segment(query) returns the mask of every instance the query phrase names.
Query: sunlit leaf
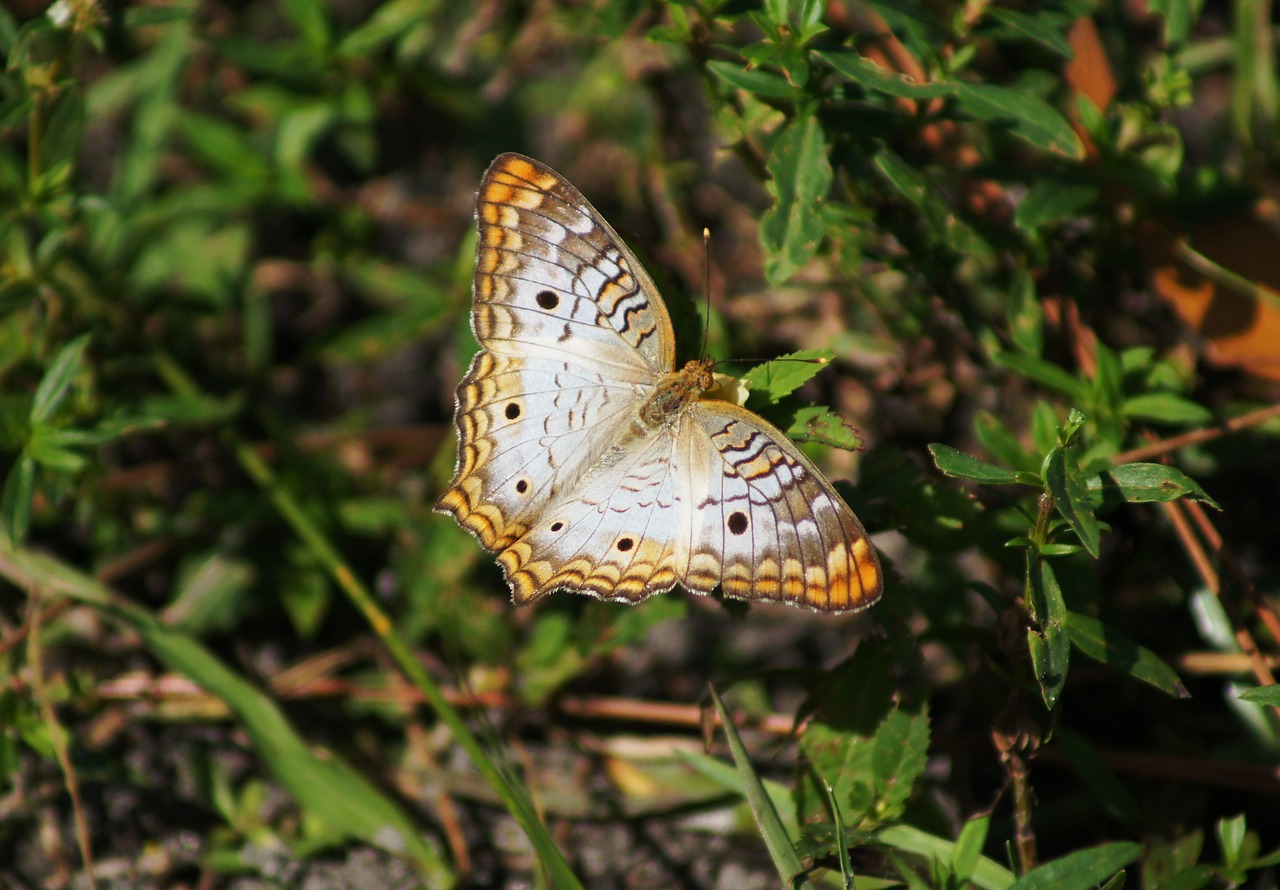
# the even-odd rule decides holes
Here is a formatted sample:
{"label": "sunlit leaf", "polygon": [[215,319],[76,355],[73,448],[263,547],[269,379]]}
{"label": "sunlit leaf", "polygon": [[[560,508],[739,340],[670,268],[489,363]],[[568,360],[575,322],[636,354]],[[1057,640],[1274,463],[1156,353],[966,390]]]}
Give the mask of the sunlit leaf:
{"label": "sunlit leaf", "polygon": [[1019,480],[1014,471],[985,462],[945,445],[934,443],[928,447],[939,470],[949,476],[990,484],[1013,484]]}
{"label": "sunlit leaf", "polygon": [[826,138],[816,116],[806,115],[787,126],[774,142],[767,165],[771,176],[769,187],[775,202],[761,219],[760,238],[767,254],[766,275],[771,283],[778,284],[791,276],[814,255],[826,230],[819,206],[826,201],[833,174],[827,155]]}
{"label": "sunlit leaf", "polygon": [[1075,612],[1067,614],[1066,625],[1072,644],[1088,657],[1107,664],[1176,698],[1186,698],[1190,695],[1172,668],[1152,652],[1129,639],[1096,619]]}

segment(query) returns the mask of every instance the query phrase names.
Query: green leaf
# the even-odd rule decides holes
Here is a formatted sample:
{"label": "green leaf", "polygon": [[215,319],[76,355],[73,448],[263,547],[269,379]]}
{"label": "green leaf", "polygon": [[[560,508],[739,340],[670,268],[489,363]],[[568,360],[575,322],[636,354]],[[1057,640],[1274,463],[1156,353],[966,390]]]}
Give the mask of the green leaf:
{"label": "green leaf", "polygon": [[1140,805],[1115,773],[1106,763],[1095,747],[1083,737],[1067,729],[1060,727],[1055,732],[1056,740],[1076,771],[1081,775],[1091,792],[1099,801],[1110,816],[1136,833],[1141,833],[1144,823],[1144,812]]}
{"label": "green leaf", "polygon": [[[802,818],[811,818],[823,812],[824,790],[812,777],[830,785],[843,806],[845,821],[856,827],[867,821],[874,821],[876,775],[873,763],[876,733],[892,711],[891,688],[882,645],[867,646],[865,640],[856,653],[830,676],[824,685],[824,695],[835,695],[840,677],[847,677],[850,685],[845,694],[858,697],[856,701],[832,702],[820,709],[820,716],[811,722],[800,742],[801,751],[811,767],[812,774],[806,773],[795,788],[797,808]],[[851,670],[854,665],[864,665],[861,675]]]}
{"label": "green leaf", "polygon": [[1118,409],[1122,400],[1123,369],[1120,357],[1099,340],[1096,344],[1095,357],[1097,368],[1094,378],[1094,386],[1096,394],[1095,402],[1105,415]]}
{"label": "green leaf", "polygon": [[191,677],[205,689],[223,700],[238,716],[256,748],[286,791],[333,829],[399,853],[408,853],[437,880],[452,881],[452,876],[439,851],[429,844],[397,803],[385,795],[332,751],[319,757],[294,730],[276,704],[219,662],[193,638],[150,621],[131,621],[153,654],[171,669]]}
{"label": "green leaf", "polygon": [[939,217],[949,211],[940,201],[932,189],[925,175],[894,152],[888,149],[881,149],[874,155],[874,164],[884,177],[887,183],[894,187],[900,195],[923,211],[923,215],[932,222],[935,230],[940,228]]}
{"label": "green leaf", "polygon": [[1265,706],[1280,706],[1280,683],[1243,690],[1237,697],[1242,700]]}
{"label": "green leaf", "polygon": [[1040,546],[1039,551],[1042,556],[1049,557],[1056,557],[1072,555],[1076,553],[1083,552],[1084,548],[1079,545],[1058,543],[1048,543]]}
{"label": "green leaf", "polygon": [[1064,446],[1056,446],[1046,457],[1042,475],[1046,486],[1054,497],[1056,508],[1076,533],[1084,547],[1095,559],[1099,556],[1100,538],[1100,528],[1088,495],[1088,487],[1074,455],[1074,449]]}
{"label": "green leaf", "polygon": [[38,385],[32,403],[29,418],[33,425],[47,421],[60,405],[64,398],[71,382],[83,367],[83,356],[90,339],[90,334],[83,334],[73,340],[60,350],[58,354],[50,364]]}
{"label": "green leaf", "polygon": [[85,122],[85,99],[80,89],[69,89],[58,95],[49,111],[44,137],[40,144],[41,166],[51,171],[66,166],[69,173],[69,166],[81,149]]}
{"label": "green leaf", "polygon": [[413,31],[418,28],[431,27],[424,22],[421,7],[417,0],[392,0],[380,4],[361,22],[352,30],[343,35],[336,49],[337,54],[346,59],[358,59],[375,54],[384,46]]}
{"label": "green leaf", "polygon": [[792,6],[799,6],[796,16],[796,25],[802,34],[811,34],[821,27],[821,20],[826,9],[825,0],[799,0],[798,4],[793,2]]}
{"label": "green leaf", "polygon": [[1011,283],[1009,306],[1007,314],[1010,334],[1016,344],[1026,354],[1039,357],[1043,348],[1044,328],[1044,312],[1036,290],[1035,279],[1026,268],[1018,268]]}
{"label": "green leaf", "polygon": [[331,39],[331,30],[328,20],[328,4],[320,0],[284,0],[282,7],[298,29],[304,42],[313,50],[323,50],[328,47]]}
{"label": "green leaf", "polygon": [[[801,741],[801,749],[817,777],[831,786],[844,809],[844,817],[851,826],[892,820],[900,815],[919,775],[926,765],[929,736],[928,716],[923,707],[897,706],[894,701],[894,687],[889,671],[890,651],[881,640],[863,640],[853,655],[829,673],[815,694],[815,715]],[[811,817],[820,811],[824,793],[809,776],[797,786],[797,804],[803,816]]]}
{"label": "green leaf", "polygon": [[888,714],[876,731],[871,762],[875,783],[876,807],[874,815],[877,821],[888,821],[901,816],[915,783],[927,764],[930,735],[927,713],[922,708],[915,712],[897,708]]}
{"label": "green leaf", "polygon": [[13,546],[24,540],[29,529],[36,468],[34,459],[24,450],[11,467],[5,480],[3,491],[0,495],[0,538],[7,538],[8,545]]}
{"label": "green leaf", "polygon": [[955,478],[967,479],[986,484],[1013,484],[1019,481],[1015,471],[988,463],[949,446],[938,443],[932,443],[928,447],[938,469],[946,475]]}
{"label": "green leaf", "polygon": [[[1032,409],[1030,424],[1031,435],[1034,448],[1038,453],[1045,454],[1059,444],[1059,430],[1058,417],[1054,407],[1044,400],[1038,399]],[[1036,469],[1038,473],[1042,471],[1043,465],[1043,458]]]}
{"label": "green leaf", "polygon": [[1209,496],[1200,485],[1180,470],[1167,465],[1147,462],[1136,462],[1118,466],[1098,475],[1092,476],[1087,480],[1088,488],[1099,504],[1166,502],[1185,497],[1202,502],[1216,509],[1221,509],[1220,505]]}
{"label": "green leaf", "polygon": [[186,560],[179,570],[174,598],[160,616],[165,624],[197,637],[212,631],[226,629],[232,626],[238,617],[238,607],[249,591],[249,586],[253,579],[253,567],[248,561],[216,551],[197,555]]}
{"label": "green leaf", "polygon": [[1136,679],[1180,699],[1190,698],[1190,694],[1183,685],[1175,671],[1156,655],[1098,620],[1078,613],[1071,612],[1066,615],[1066,628],[1072,644],[1087,657],[1119,669]]}
{"label": "green leaf", "polygon": [[766,253],[766,278],[775,285],[786,280],[815,254],[825,233],[825,224],[819,208],[826,200],[834,176],[827,155],[826,137],[816,117],[810,114],[791,122],[775,140],[767,165],[771,178],[768,187],[775,200],[773,206],[763,215],[760,226],[760,239]]}
{"label": "green leaf", "polygon": [[823,370],[834,356],[834,352],[826,349],[807,349],[784,355],[752,368],[743,378],[753,394],[759,394],[774,404]]}
{"label": "green leaf", "polygon": [[[874,839],[877,844],[915,855],[926,860],[955,861],[958,843],[931,835],[905,823],[881,828],[874,832]],[[1007,890],[1014,885],[1015,876],[1000,864],[986,857],[981,857],[973,870],[971,879],[974,885],[982,890]]]}
{"label": "green leaf", "polygon": [[184,110],[176,113],[174,125],[194,154],[217,170],[233,174],[240,181],[258,182],[264,187],[269,183],[271,169],[259,148],[254,145],[244,129],[219,118]]}
{"label": "green leaf", "polygon": [[203,393],[186,395],[158,394],[144,398],[138,405],[138,417],[108,418],[100,423],[100,427],[111,431],[116,435],[173,424],[185,426],[218,425],[230,422],[245,406],[245,396],[239,392],[223,397],[216,397]]}
{"label": "green leaf", "polygon": [[794,99],[798,91],[780,75],[759,69],[745,69],[733,63],[717,60],[707,61],[707,68],[716,76],[731,86],[762,96],[781,99]]}
{"label": "green leaf", "polygon": [[[140,84],[138,102],[131,115],[134,124],[128,139],[118,147],[122,153],[114,161],[112,199],[127,205],[144,200],[164,169],[161,154],[169,149],[170,122],[177,110],[176,93],[184,70],[192,61],[196,48],[191,26],[193,18],[189,17],[156,28],[148,54],[139,57],[131,67],[131,80]],[[92,109],[95,96],[90,92],[89,101]]]}
{"label": "green leaf", "polygon": [[130,7],[122,11],[122,19],[127,31],[131,31],[140,27],[158,25],[179,21],[189,21],[193,16],[193,9],[188,7]]}
{"label": "green leaf", "polygon": [[1229,867],[1233,867],[1239,863],[1247,835],[1246,816],[1242,813],[1234,817],[1219,819],[1217,826],[1218,840],[1225,864]]}
{"label": "green leaf", "polygon": [[792,439],[802,442],[816,442],[844,450],[857,451],[863,449],[864,443],[858,430],[824,406],[810,406],[797,410],[791,423],[786,427],[785,432]]}
{"label": "green leaf", "polygon": [[305,549],[294,547],[290,551],[286,560],[282,560],[287,567],[285,576],[278,586],[280,601],[299,637],[306,639],[314,638],[329,610],[332,602],[332,587],[322,568],[315,561]]}
{"label": "green leaf", "polygon": [[1019,353],[1001,352],[994,356],[995,360],[1012,370],[1068,396],[1074,401],[1081,404],[1087,403],[1090,393],[1088,383],[1076,377],[1057,365],[1034,356]]}
{"label": "green leaf", "polygon": [[[677,748],[674,753],[682,761],[723,788],[745,799],[747,792],[741,772],[733,765],[724,762],[712,756]],[[801,829],[798,823],[790,814],[792,810],[790,793],[788,789],[777,782],[764,779],[763,784],[765,791],[782,822],[788,837],[799,837]]]}
{"label": "green leaf", "polygon": [[288,109],[278,120],[275,144],[275,158],[279,168],[277,172],[299,177],[296,184],[291,185],[292,179],[282,184],[287,195],[298,200],[310,199],[309,187],[303,183],[302,175],[310,161],[313,150],[317,143],[340,122],[338,111],[329,103],[315,102]]}
{"label": "green leaf", "polygon": [[[824,786],[827,793],[828,806],[832,815],[835,831],[835,838],[847,839],[847,829],[843,817],[843,810],[830,784],[824,781]],[[839,843],[837,851],[841,877],[847,887],[852,884],[854,871],[847,843]]]}
{"label": "green leaf", "polygon": [[990,248],[978,233],[963,221],[962,217],[942,196],[946,191],[887,147],[879,146],[872,160],[873,167],[879,171],[886,183],[899,193],[903,199],[915,206],[934,237],[940,242],[939,246],[962,255],[968,253],[979,254]]}
{"label": "green leaf", "polygon": [[954,850],[950,859],[952,875],[960,882],[970,881],[982,857],[982,850],[987,838],[990,825],[990,815],[984,815],[969,819],[962,828]]}
{"label": "green leaf", "polygon": [[896,37],[901,40],[919,57],[926,58],[952,39],[947,27],[926,5],[916,0],[869,0],[868,4]]}
{"label": "green leaf", "polygon": [[516,659],[519,693],[523,701],[539,705],[580,672],[586,659],[584,652],[572,642],[573,622],[567,613],[557,612],[544,615],[533,625],[530,638]]}
{"label": "green leaf", "polygon": [[973,426],[974,433],[980,444],[993,456],[1006,465],[1016,470],[1036,472],[1038,477],[1039,462],[1036,456],[1024,447],[1013,430],[994,414],[980,410],[975,416]]}
{"label": "green leaf", "polygon": [[888,95],[904,98],[930,98],[952,94],[956,86],[950,82],[916,83],[905,75],[889,71],[873,61],[856,52],[848,51],[830,50],[826,51],[815,51],[813,54],[824,61],[840,74],[868,89]]}
{"label": "green leaf", "polygon": [[1037,96],[1017,89],[992,84],[957,81],[955,96],[960,108],[978,120],[1000,127],[1040,148],[1076,160],[1083,158],[1084,152],[1081,142],[1065,117],[1053,107]]}
{"label": "green leaf", "polygon": [[1067,220],[1077,219],[1083,211],[1097,201],[1099,194],[1097,183],[1048,176],[1034,183],[1019,203],[1014,218],[1017,225],[1025,231],[1032,231]]}
{"label": "green leaf", "polygon": [[1139,857],[1142,851],[1140,843],[1119,842],[1081,850],[1036,867],[1020,877],[1012,886],[1011,890],[1090,890]]}
{"label": "green leaf", "polygon": [[1158,392],[1134,396],[1124,401],[1121,407],[1121,412],[1124,416],[1135,419],[1166,423],[1186,423],[1203,424],[1213,420],[1213,413],[1197,403],[1172,393]]}
{"label": "green leaf", "polygon": [[985,11],[986,18],[999,23],[1004,27],[994,31],[993,36],[997,39],[1007,39],[1012,36],[1035,43],[1066,59],[1072,59],[1074,54],[1063,30],[1063,25],[1071,20],[1049,9],[1035,9],[1034,13],[996,6],[988,6]]}
{"label": "green leaf", "polygon": [[1161,15],[1164,20],[1164,43],[1171,48],[1183,47],[1187,41],[1200,3],[1196,3],[1192,0],[1150,0],[1149,5],[1150,11]]}
{"label": "green leaf", "polygon": [[26,452],[38,464],[51,470],[72,474],[78,473],[84,469],[87,461],[83,456],[74,451],[62,446],[59,442],[58,430],[41,425],[35,427]]}
{"label": "green leaf", "polygon": [[1066,679],[1070,653],[1070,640],[1066,631],[1067,611],[1061,589],[1051,564],[1028,548],[1026,578],[1027,601],[1033,618],[1039,626],[1027,629],[1027,641],[1033,667],[1046,707],[1052,709],[1060,696]]}

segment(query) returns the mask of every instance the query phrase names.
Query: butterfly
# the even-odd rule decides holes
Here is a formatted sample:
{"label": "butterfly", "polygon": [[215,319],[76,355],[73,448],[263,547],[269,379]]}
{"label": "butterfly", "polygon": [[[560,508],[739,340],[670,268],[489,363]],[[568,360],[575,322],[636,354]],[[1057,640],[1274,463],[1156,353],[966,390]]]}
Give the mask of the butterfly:
{"label": "butterfly", "polygon": [[457,389],[455,420],[459,448],[455,478],[436,505],[496,554],[517,605],[529,604],[559,589],[632,604],[680,584],[690,592],[787,603],[827,612],[855,611],[869,606],[882,595],[882,574],[875,551],[858,519],[809,459],[779,430],[742,406],[703,397],[714,385],[711,360],[692,360],[677,370],[671,319],[654,283],[613,229],[575,188],[551,168],[528,157],[508,152],[496,158],[482,179],[476,200],[478,240],[471,323],[481,348]]}

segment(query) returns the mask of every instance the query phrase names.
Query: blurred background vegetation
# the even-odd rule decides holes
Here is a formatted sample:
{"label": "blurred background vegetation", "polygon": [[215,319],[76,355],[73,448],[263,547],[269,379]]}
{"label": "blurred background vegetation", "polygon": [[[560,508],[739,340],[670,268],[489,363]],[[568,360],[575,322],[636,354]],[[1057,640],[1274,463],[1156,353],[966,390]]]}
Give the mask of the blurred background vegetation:
{"label": "blurred background vegetation", "polygon": [[[1273,887],[1280,858],[1277,710],[1280,430],[1280,97],[1276,6],[1263,0],[739,2],[336,2],[115,4],[15,2],[0,11],[0,579],[0,883],[16,887],[516,886],[665,887]],[[452,391],[475,347],[468,329],[475,189],[489,160],[510,149],[545,160],[575,183],[643,258],[672,308],[686,354],[697,353],[705,325],[717,359],[826,349],[832,364],[779,406],[750,401],[804,438],[871,531],[890,574],[883,603],[864,615],[835,617],[669,594],[630,608],[567,596],[515,611],[494,560],[430,506],[453,471]],[[701,229],[713,232],[707,283]]]}

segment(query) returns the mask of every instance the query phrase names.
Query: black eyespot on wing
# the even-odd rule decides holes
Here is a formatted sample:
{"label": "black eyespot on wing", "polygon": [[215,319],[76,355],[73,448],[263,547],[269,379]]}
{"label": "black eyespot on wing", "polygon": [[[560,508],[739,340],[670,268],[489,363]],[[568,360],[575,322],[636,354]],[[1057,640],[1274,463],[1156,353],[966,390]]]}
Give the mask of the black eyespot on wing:
{"label": "black eyespot on wing", "polygon": [[529,488],[529,484],[528,480],[522,478],[517,481],[515,486],[516,490],[519,494],[523,494],[527,492]]}
{"label": "black eyespot on wing", "polygon": [[542,290],[536,296],[536,301],[539,306],[545,310],[549,311],[553,310],[558,306],[560,299],[556,293],[548,290]]}
{"label": "black eyespot on wing", "polygon": [[556,521],[551,524],[549,528],[550,532],[558,532],[564,528],[564,522]]}
{"label": "black eyespot on wing", "polygon": [[630,538],[620,538],[616,545],[617,549],[622,552],[626,552],[632,549],[634,545],[634,540]]}
{"label": "black eyespot on wing", "polygon": [[512,420],[516,420],[522,413],[520,405],[517,402],[513,402],[506,405],[504,412],[507,419]]}
{"label": "black eyespot on wing", "polygon": [[746,515],[738,510],[729,515],[727,522],[727,527],[730,532],[735,535],[741,535],[748,529],[748,519]]}

